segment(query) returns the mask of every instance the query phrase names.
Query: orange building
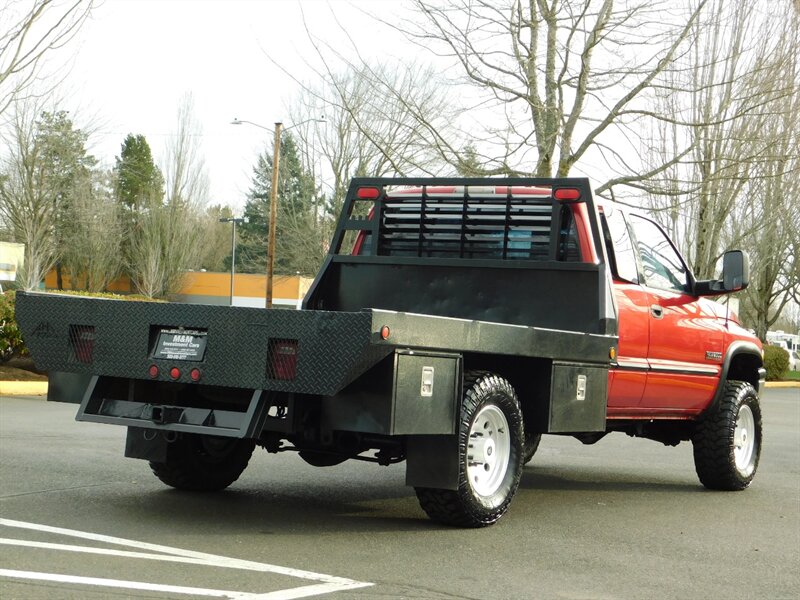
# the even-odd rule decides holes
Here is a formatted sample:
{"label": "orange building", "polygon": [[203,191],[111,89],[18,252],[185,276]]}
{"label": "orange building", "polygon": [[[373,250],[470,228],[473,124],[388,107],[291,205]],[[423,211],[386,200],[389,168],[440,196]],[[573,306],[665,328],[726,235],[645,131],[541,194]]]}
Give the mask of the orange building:
{"label": "orange building", "polygon": [[[182,286],[178,292],[168,299],[173,301],[200,304],[230,305],[231,301],[230,292],[230,273],[204,272],[187,272]],[[311,284],[313,279],[296,275],[288,276],[276,275],[273,280],[273,306],[281,308],[300,308],[301,303]],[[262,274],[240,274],[235,274],[233,305],[238,306],[265,307],[266,276]],[[126,277],[121,277],[109,284],[108,291],[123,294],[134,293],[131,281]],[[45,278],[45,289],[55,289],[57,285],[55,271],[50,271]],[[64,276],[64,285],[65,289],[73,289],[70,277]]]}

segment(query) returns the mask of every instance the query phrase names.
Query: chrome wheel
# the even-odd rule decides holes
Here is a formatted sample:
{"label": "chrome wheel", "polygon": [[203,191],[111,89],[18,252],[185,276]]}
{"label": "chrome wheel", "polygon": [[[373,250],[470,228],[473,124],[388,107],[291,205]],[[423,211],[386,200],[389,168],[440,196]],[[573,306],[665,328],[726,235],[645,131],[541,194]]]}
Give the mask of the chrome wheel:
{"label": "chrome wheel", "polygon": [[754,451],[756,443],[756,436],[755,419],[751,408],[747,405],[743,403],[738,413],[734,434],[734,458],[737,469],[745,476],[749,476],[752,472],[754,468]]}
{"label": "chrome wheel", "polygon": [[470,428],[467,452],[467,475],[470,486],[476,495],[484,497],[492,496],[500,487],[504,480],[509,465],[511,445],[508,423],[503,411],[495,405],[486,405],[476,416]]}

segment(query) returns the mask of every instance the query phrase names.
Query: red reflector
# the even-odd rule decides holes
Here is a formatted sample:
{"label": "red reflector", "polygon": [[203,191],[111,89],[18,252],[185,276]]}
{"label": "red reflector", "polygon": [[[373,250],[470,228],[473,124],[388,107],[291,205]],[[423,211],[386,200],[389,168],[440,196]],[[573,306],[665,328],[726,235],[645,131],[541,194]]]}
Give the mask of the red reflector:
{"label": "red reflector", "polygon": [[379,189],[374,187],[362,187],[357,190],[357,199],[373,200],[378,198],[380,194]]}
{"label": "red reflector", "polygon": [[381,338],[385,340],[389,338],[390,334],[390,328],[385,325],[381,328],[380,332]]}
{"label": "red reflector", "polygon": [[156,379],[159,375],[159,368],[155,365],[151,365],[149,368],[149,373],[150,377]]}
{"label": "red reflector", "polygon": [[574,188],[561,188],[555,190],[553,195],[555,199],[565,201],[569,201],[576,200],[580,199],[581,195],[579,190]]}
{"label": "red reflector", "polygon": [[176,379],[180,378],[181,373],[179,369],[177,367],[173,367],[170,371],[170,376],[172,379]]}
{"label": "red reflector", "polygon": [[199,369],[195,368],[190,371],[190,376],[192,381],[197,382],[199,381],[201,377],[201,373]]}

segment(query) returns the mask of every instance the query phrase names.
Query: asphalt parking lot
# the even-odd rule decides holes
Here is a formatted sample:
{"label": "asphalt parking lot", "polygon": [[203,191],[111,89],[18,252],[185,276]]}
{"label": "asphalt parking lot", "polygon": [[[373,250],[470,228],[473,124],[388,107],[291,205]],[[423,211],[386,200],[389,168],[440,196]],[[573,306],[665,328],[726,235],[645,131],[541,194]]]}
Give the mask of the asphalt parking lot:
{"label": "asphalt parking lot", "polygon": [[740,493],[707,492],[699,484],[693,469],[690,444],[672,448],[615,434],[590,447],[569,438],[546,437],[533,463],[525,469],[521,486],[509,513],[495,526],[478,531],[443,528],[425,519],[412,490],[404,487],[404,465],[384,467],[352,462],[326,469],[311,468],[294,455],[257,453],[242,478],[224,493],[194,495],[167,489],[150,474],[147,463],[123,458],[124,428],[74,422],[75,405],[49,404],[37,398],[0,398],[0,598],[168,598],[223,597],[283,600],[291,598],[535,598],[580,599],[647,598],[800,598],[800,389],[767,389],[763,400],[765,443],[759,472],[752,488]]}

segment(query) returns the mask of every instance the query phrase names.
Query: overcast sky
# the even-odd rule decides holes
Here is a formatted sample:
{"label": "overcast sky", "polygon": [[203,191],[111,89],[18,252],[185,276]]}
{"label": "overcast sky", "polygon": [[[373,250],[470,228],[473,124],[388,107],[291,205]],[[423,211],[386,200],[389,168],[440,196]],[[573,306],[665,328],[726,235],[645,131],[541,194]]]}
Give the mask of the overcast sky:
{"label": "overcast sky", "polygon": [[313,80],[313,71],[305,62],[313,58],[301,15],[315,35],[345,49],[348,45],[334,18],[346,27],[358,44],[373,56],[384,54],[402,55],[410,49],[386,42],[393,37],[363,13],[393,18],[404,9],[398,0],[263,0],[259,1],[185,0],[105,0],[94,12],[68,51],[76,52],[66,83],[67,105],[74,111],[78,127],[83,119],[96,118],[99,127],[91,150],[106,166],[112,166],[126,133],[145,134],[157,159],[162,156],[170,132],[175,131],[177,108],[184,94],[193,93],[196,117],[203,125],[203,145],[211,186],[211,202],[242,207],[257,153],[272,143],[272,133],[247,125],[234,126],[229,123],[235,116],[270,127],[279,119],[289,126],[285,106],[298,86],[270,61],[271,57],[302,80]]}

